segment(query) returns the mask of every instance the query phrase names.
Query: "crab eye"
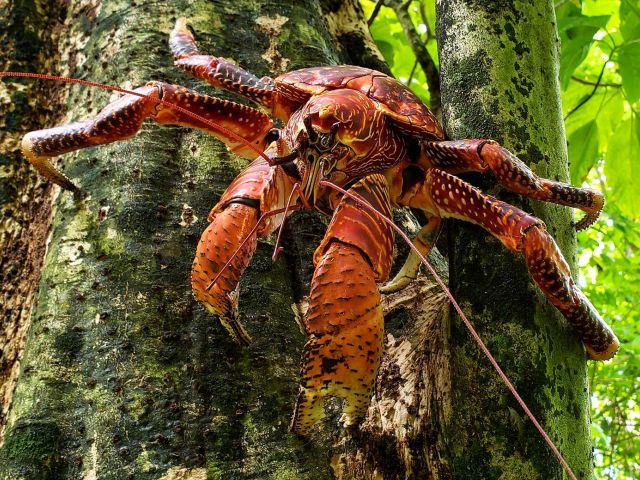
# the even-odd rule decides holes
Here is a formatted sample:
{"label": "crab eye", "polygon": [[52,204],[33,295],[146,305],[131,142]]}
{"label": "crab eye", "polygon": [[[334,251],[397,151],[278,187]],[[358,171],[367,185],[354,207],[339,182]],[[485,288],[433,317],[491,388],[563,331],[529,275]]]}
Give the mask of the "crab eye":
{"label": "crab eye", "polygon": [[307,160],[311,163],[313,163],[315,161],[315,157],[313,153],[309,153],[307,156]]}

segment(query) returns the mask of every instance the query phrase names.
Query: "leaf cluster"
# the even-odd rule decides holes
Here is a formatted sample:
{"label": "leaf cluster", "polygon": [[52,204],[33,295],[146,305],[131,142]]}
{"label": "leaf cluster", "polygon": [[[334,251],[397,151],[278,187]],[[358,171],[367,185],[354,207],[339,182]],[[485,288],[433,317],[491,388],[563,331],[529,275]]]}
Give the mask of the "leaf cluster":
{"label": "leaf cluster", "polygon": [[596,472],[600,478],[640,478],[640,407],[637,393],[640,387],[640,258],[637,254],[640,242],[640,130],[640,2],[636,0],[585,0],[563,2],[555,8],[561,42],[560,77],[572,183],[596,186],[606,193],[607,203],[601,221],[578,236],[579,248],[580,286],[617,333],[622,343],[620,352],[610,363],[590,363],[590,382],[592,394],[592,429],[595,452]]}

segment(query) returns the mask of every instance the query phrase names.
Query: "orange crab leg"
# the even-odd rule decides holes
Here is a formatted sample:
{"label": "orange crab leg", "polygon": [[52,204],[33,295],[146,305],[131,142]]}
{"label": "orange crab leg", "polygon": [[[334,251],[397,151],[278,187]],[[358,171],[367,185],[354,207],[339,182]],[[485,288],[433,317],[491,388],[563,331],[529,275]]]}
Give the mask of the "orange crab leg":
{"label": "orange crab leg", "polygon": [[[404,288],[416,278],[421,263],[421,259],[413,249],[411,249],[403,266],[392,280],[386,284],[380,287],[380,292],[386,294],[395,292]],[[441,229],[441,218],[438,216],[430,216],[428,221],[420,230],[416,235],[412,242],[422,256],[426,257],[431,250],[437,239]]]}
{"label": "orange crab leg", "polygon": [[273,110],[278,106],[278,96],[273,78],[267,77],[259,78],[223,58],[200,54],[193,35],[187,27],[186,18],[179,18],[170,36],[170,47],[177,67],[194,77],[199,78],[215,86],[244,96],[260,104],[266,108],[275,116],[285,121],[292,112],[288,111],[283,115]]}
{"label": "orange crab leg", "polygon": [[563,205],[583,210],[587,214],[574,226],[578,231],[586,228],[596,221],[604,205],[604,197],[600,192],[586,188],[581,188],[539,177],[525,164],[512,153],[492,140],[468,140],[461,140],[423,143],[423,150],[433,166],[453,174],[471,171],[485,172],[490,170],[499,182],[510,191],[524,195],[534,199]]}
{"label": "orange crab leg", "polygon": [[510,250],[524,254],[531,276],[548,299],[565,317],[580,336],[591,359],[604,360],[611,358],[617,350],[619,345],[618,339],[577,286],[573,280],[568,266],[554,240],[547,232],[543,222],[511,205],[484,194],[461,179],[437,169],[433,168],[427,171],[426,178],[422,186],[422,192],[415,193],[408,205],[420,208],[428,207],[440,216],[456,218],[478,224],[495,236]]}
{"label": "orange crab leg", "polygon": [[257,225],[261,213],[282,210],[293,189],[293,183],[280,167],[271,167],[262,157],[258,157],[233,181],[209,215],[210,224],[202,234],[192,266],[191,281],[194,295],[208,311],[219,316],[221,322],[238,344],[247,345],[252,340],[238,318],[238,286],[239,280],[250,261],[256,248],[258,236],[266,236],[273,232],[284,219],[285,213],[265,217],[261,225]]}
{"label": "orange crab leg", "polygon": [[[50,164],[49,157],[55,156],[87,147],[109,143],[129,138],[136,134],[145,119],[150,118],[159,123],[182,125],[204,130],[224,142],[232,152],[251,158],[266,147],[273,124],[268,116],[252,108],[200,94],[180,86],[157,82],[152,82],[133,91],[141,96],[127,95],[113,102],[92,119],[28,133],[22,140],[22,149],[25,156],[43,176],[66,189],[76,191],[77,187],[63,174]],[[203,119],[191,118],[181,109],[187,109]],[[245,138],[254,148],[248,147],[246,142],[238,140],[238,136]],[[215,129],[203,120],[217,124],[221,129]],[[178,109],[163,105],[162,101],[176,105]]]}
{"label": "orange crab leg", "polygon": [[[325,237],[313,256],[316,267],[312,283],[305,323],[309,339],[304,348],[301,370],[301,385],[290,430],[304,436],[324,415],[323,406],[326,396],[337,396],[344,399],[343,418],[346,425],[353,424],[364,412],[369,403],[382,352],[383,330],[383,315],[376,283],[385,280],[389,273],[393,243],[392,229],[350,197],[342,197]],[[380,175],[371,175],[356,183],[349,191],[359,195],[383,215],[390,216],[388,192],[384,178]]]}
{"label": "orange crab leg", "polygon": [[[257,237],[254,233],[237,254],[235,240],[248,238],[258,219],[258,212],[256,208],[240,203],[231,203],[227,208],[214,217],[202,235],[197,248],[197,252],[192,267],[191,280],[193,292],[196,299],[201,302],[208,311],[219,316],[221,322],[237,343],[247,345],[251,342],[251,338],[238,318],[238,281],[251,260],[257,244]],[[225,271],[208,292],[206,287],[232,256],[235,254]]]}

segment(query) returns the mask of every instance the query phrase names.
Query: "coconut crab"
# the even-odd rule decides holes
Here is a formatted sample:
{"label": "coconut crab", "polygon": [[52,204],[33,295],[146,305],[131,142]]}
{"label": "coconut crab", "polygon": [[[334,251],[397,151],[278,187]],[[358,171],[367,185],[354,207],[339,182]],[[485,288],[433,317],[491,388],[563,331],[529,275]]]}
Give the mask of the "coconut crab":
{"label": "coconut crab", "polygon": [[[200,239],[191,274],[194,296],[219,319],[237,342],[245,345],[251,339],[237,317],[237,284],[256,247],[257,237],[271,234],[283,223],[289,201],[333,216],[331,223],[314,257],[315,269],[305,325],[309,338],[303,353],[300,389],[291,426],[294,432],[305,435],[322,417],[325,396],[343,397],[345,424],[354,424],[368,404],[382,352],[383,320],[379,292],[401,289],[414,278],[420,263],[412,253],[398,275],[380,289],[377,285],[388,278],[392,259],[393,231],[355,200],[327,187],[325,181],[344,188],[388,217],[395,206],[409,206],[423,210],[429,219],[413,243],[425,255],[434,243],[443,218],[451,217],[474,222],[490,232],[512,251],[523,254],[535,282],[578,332],[592,359],[607,359],[617,351],[618,340],[572,280],[569,269],[543,222],[512,206],[486,195],[454,175],[465,171],[492,172],[503,187],[529,197],[582,209],[587,214],[575,227],[585,228],[596,220],[604,202],[601,193],[540,178],[510,152],[491,140],[445,140],[443,131],[430,111],[409,89],[382,73],[354,66],[317,67],[290,72],[275,78],[258,78],[223,59],[200,54],[184,19],[179,19],[171,36],[171,47],[177,66],[195,77],[253,100],[285,125],[276,130],[270,116],[256,109],[204,95],[173,85],[154,81],[136,90],[142,97],[121,97],[93,119],[27,134],[22,143],[24,154],[43,175],[70,191],[78,188],[48,162],[49,157],[90,146],[122,140],[135,134],[146,117],[162,124],[176,124],[201,129],[221,139],[230,150],[253,161],[233,182],[209,215],[210,223]],[[267,158],[255,154],[266,149]],[[181,108],[167,107],[163,100]]]}

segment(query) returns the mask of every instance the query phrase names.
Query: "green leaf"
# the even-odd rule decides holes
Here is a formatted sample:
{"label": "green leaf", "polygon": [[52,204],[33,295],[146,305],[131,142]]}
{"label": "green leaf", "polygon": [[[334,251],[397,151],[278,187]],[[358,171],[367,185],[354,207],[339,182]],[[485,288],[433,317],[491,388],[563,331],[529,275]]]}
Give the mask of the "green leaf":
{"label": "green leaf", "polygon": [[640,189],[640,122],[635,114],[631,114],[619,124],[618,128],[610,140],[607,152],[604,170],[611,193],[611,199],[624,214],[636,219],[640,219],[640,197],[638,193]]}
{"label": "green leaf", "polygon": [[620,0],[583,0],[582,7],[582,13],[586,15],[594,16],[599,15],[611,15],[618,11],[620,3]]}
{"label": "green leaf", "polygon": [[596,120],[592,121],[579,128],[568,137],[568,148],[570,164],[571,183],[575,185],[581,185],[586,178],[589,172],[597,162],[598,156],[598,130]]}
{"label": "green leaf", "polygon": [[384,58],[385,62],[389,65],[390,69],[394,67],[394,50],[393,46],[389,42],[382,40],[377,40],[377,45]]}
{"label": "green leaf", "polygon": [[579,9],[571,5],[566,5],[566,7],[558,13],[558,30],[561,40],[560,81],[563,90],[567,88],[571,76],[575,70],[584,60],[587,56],[591,47],[594,35],[602,28],[604,28],[610,16],[608,15],[590,16],[582,15]]}
{"label": "green leaf", "polygon": [[620,30],[623,36],[627,40],[631,40],[640,37],[640,6],[638,0],[622,0],[620,4]]}
{"label": "green leaf", "polygon": [[590,31],[594,34],[600,29],[605,27],[610,15],[588,16],[577,13],[576,14],[566,17],[558,21],[558,31],[565,34],[568,38],[572,38],[576,36],[583,35]]}
{"label": "green leaf", "polygon": [[621,47],[617,56],[619,67],[619,72],[622,78],[622,84],[628,99],[632,103],[640,99],[640,39],[634,41],[625,43]]}
{"label": "green leaf", "polygon": [[601,151],[606,152],[609,142],[624,114],[624,98],[620,89],[611,89],[608,93],[601,109],[598,113],[596,117],[598,125],[599,142]]}

